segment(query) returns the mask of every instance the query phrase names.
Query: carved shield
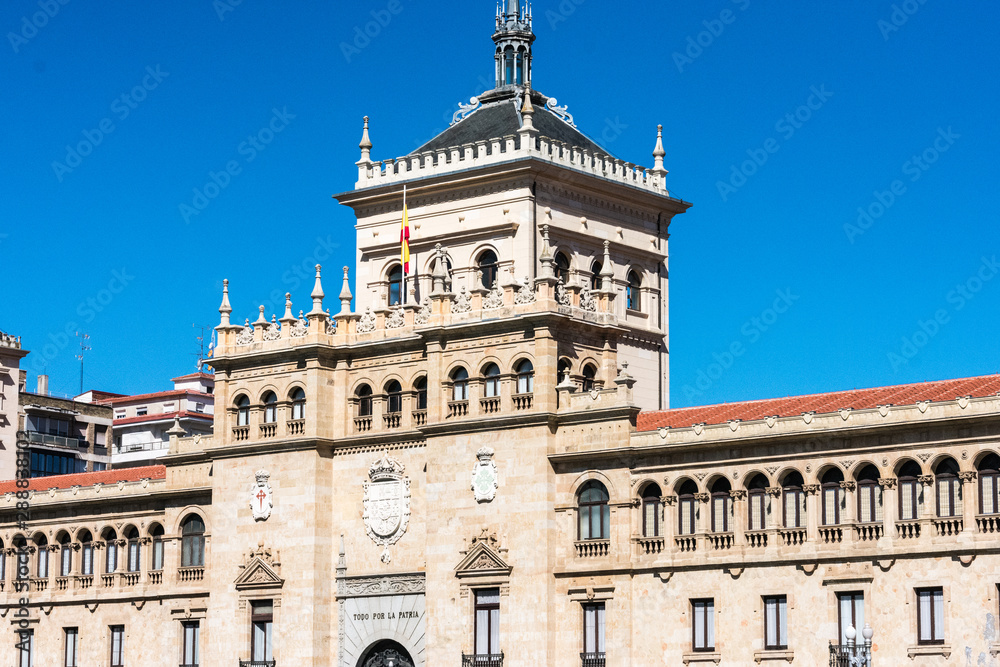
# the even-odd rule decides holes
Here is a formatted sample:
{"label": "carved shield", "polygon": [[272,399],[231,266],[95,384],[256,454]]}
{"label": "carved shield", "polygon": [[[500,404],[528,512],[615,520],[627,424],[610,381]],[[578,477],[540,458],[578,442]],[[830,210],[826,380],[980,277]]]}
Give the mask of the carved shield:
{"label": "carved shield", "polygon": [[404,483],[400,480],[387,480],[366,484],[364,502],[366,523],[373,533],[382,538],[389,538],[395,535],[401,524],[404,510],[403,498],[404,494]]}

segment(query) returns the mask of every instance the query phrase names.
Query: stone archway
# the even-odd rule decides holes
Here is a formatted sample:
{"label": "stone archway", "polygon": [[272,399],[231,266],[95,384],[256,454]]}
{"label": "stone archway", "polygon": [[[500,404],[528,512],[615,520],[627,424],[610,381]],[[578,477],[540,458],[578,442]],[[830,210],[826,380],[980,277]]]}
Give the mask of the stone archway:
{"label": "stone archway", "polygon": [[414,667],[413,660],[405,649],[399,643],[389,640],[383,640],[377,642],[365,650],[358,662],[356,667]]}

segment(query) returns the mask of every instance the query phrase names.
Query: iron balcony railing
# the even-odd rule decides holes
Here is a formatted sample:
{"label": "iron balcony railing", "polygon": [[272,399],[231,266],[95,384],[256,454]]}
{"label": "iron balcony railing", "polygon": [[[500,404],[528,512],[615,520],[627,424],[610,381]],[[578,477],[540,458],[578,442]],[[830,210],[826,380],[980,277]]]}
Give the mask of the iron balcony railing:
{"label": "iron balcony railing", "polygon": [[247,661],[239,660],[239,667],[276,667],[276,660],[262,661]]}
{"label": "iron balcony railing", "polygon": [[605,667],[606,663],[605,652],[598,652],[596,653],[581,653],[582,667]]}
{"label": "iron balcony railing", "polygon": [[462,663],[463,667],[503,667],[504,656],[502,652],[498,654],[463,654],[462,659]]}
{"label": "iron balcony railing", "polygon": [[42,433],[29,430],[28,435],[29,442],[69,448],[79,448],[80,440],[79,438],[56,435]]}

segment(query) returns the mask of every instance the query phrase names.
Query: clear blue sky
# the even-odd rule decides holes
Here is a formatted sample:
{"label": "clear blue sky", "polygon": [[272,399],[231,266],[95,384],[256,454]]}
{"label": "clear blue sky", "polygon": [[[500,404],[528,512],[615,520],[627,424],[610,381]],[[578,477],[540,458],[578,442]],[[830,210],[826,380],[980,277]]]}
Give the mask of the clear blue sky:
{"label": "clear blue sky", "polygon": [[[1000,253],[996,176],[1000,6],[993,2],[946,3],[939,0],[886,2],[811,3],[755,0],[639,3],[539,0],[534,5],[536,32],[534,87],[568,105],[579,126],[624,159],[649,166],[658,122],[664,125],[670,188],[695,206],[671,226],[670,288],[672,405],[683,406],[998,372],[1000,279],[984,261]],[[0,10],[0,95],[0,254],[4,265],[0,329],[23,336],[29,370],[49,372],[53,392],[75,393],[79,382],[74,339],[60,338],[66,328],[91,334],[84,385],[121,393],[165,389],[170,377],[194,370],[196,325],[216,325],[222,278],[230,278],[235,318],[251,317],[272,292],[292,291],[295,308],[307,307],[310,285],[295,272],[323,258],[329,295],[337,294],[339,267],[354,263],[354,217],[329,196],[354,186],[362,115],[371,115],[375,158],[403,155],[445,127],[458,102],[480,92],[492,73],[493,2],[392,0],[356,3],[207,0],[129,6],[50,0],[47,17],[36,0],[7,0]],[[232,160],[240,171],[188,222],[179,209]],[[277,108],[274,140],[259,150],[242,142],[271,123]],[[355,35],[377,17],[383,21],[367,46]],[[79,161],[65,147],[97,142]],[[858,227],[859,206],[878,214]]]}

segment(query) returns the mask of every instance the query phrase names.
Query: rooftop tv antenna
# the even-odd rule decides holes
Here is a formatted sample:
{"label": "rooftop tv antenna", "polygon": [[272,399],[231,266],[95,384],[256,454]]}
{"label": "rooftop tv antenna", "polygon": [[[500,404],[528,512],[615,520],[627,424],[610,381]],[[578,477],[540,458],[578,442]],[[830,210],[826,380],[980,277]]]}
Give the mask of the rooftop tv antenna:
{"label": "rooftop tv antenna", "polygon": [[80,394],[83,394],[83,367],[84,353],[92,349],[88,342],[90,337],[89,334],[77,331],[75,335],[80,339],[80,352],[75,356],[80,362]]}

